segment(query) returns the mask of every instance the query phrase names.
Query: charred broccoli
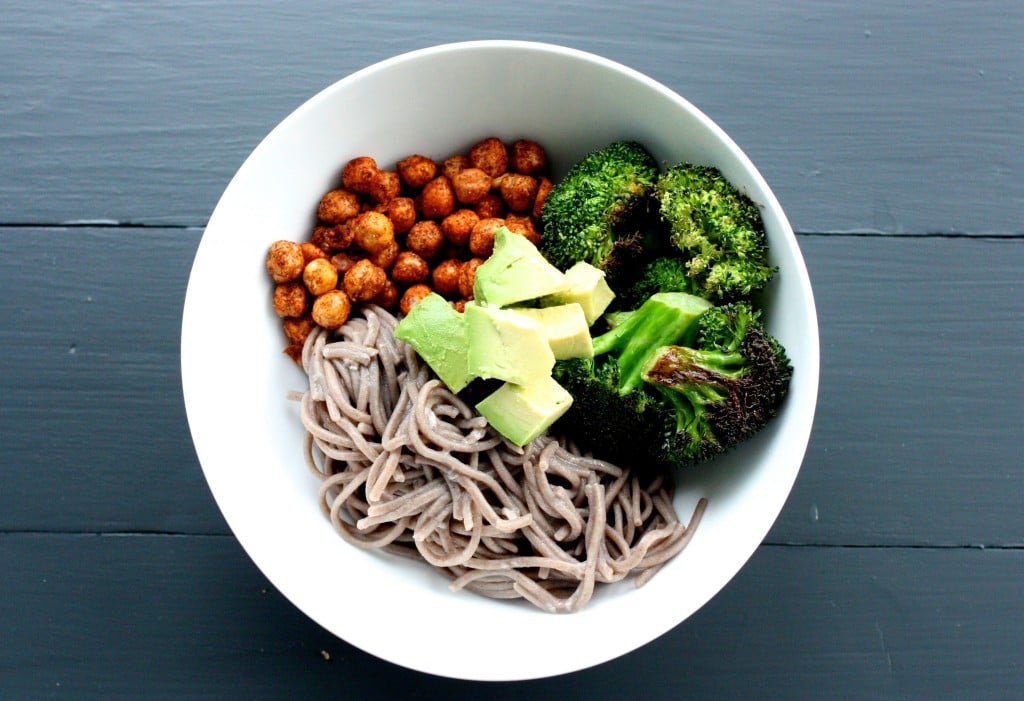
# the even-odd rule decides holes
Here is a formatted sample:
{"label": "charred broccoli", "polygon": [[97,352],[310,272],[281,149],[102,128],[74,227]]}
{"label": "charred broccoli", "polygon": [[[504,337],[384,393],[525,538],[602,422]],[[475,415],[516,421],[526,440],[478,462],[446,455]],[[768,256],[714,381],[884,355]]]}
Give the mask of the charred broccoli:
{"label": "charred broccoli", "polygon": [[584,444],[612,460],[645,461],[675,467],[697,463],[722,453],[759,430],[777,411],[788,388],[792,369],[782,345],[763,328],[759,312],[744,302],[714,307],[705,299],[684,293],[656,293],[635,311],[618,315],[619,324],[594,339],[595,358],[556,363],[556,378],[574,397],[573,406],[561,421],[562,427]]}
{"label": "charred broccoli", "polygon": [[669,225],[671,241],[686,260],[686,273],[696,286],[695,292],[718,303],[746,299],[766,286],[777,270],[768,263],[767,239],[758,206],[748,197],[740,192],[715,168],[684,163],[668,168],[657,180],[656,191],[662,219]]}
{"label": "charred broccoli", "polygon": [[660,292],[684,292],[703,297],[703,291],[695,280],[689,276],[686,259],[678,255],[667,254],[653,259],[645,264],[637,275],[632,276],[629,281],[621,285],[615,300],[615,309],[636,309],[649,297]]}
{"label": "charred broccoli", "polygon": [[551,263],[564,271],[578,261],[584,261],[604,271],[611,281],[620,270],[633,268],[646,254],[648,247],[644,239],[646,227],[641,223],[651,208],[656,216],[656,207],[651,207],[651,197],[660,168],[651,154],[641,145],[632,141],[618,141],[585,156],[548,192],[541,215],[543,231],[540,250]]}

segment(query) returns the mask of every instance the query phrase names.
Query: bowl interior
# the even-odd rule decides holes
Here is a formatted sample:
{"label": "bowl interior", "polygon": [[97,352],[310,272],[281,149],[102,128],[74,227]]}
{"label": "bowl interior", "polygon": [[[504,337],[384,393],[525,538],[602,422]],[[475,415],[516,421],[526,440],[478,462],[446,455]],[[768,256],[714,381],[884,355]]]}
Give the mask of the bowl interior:
{"label": "bowl interior", "polygon": [[[241,166],[212,214],[196,256],[186,296],[182,329],[182,376],[187,413],[197,453],[215,499],[238,540],[270,581],[302,611],[334,634],[372,654],[415,670],[464,679],[505,680],[544,677],[584,668],[632,651],[683,621],[722,588],[756,549],[782,508],[799,469],[809,437],[818,384],[818,332],[810,283],[796,240],[772,192],[740,149],[702,113],[666,87],[611,61],[563,47],[520,42],[485,41],[435,47],[400,56],[355,73],[314,96],[276,127]],[[285,395],[304,386],[300,371],[283,356],[279,322],[268,304],[271,288],[263,266],[266,249],[274,239],[306,239],[320,195],[338,182],[341,164],[366,153],[386,165],[414,152],[441,159],[489,136],[535,139],[547,148],[556,176],[589,151],[623,137],[639,140],[662,162],[693,161],[715,165],[763,206],[773,259],[782,271],[765,297],[770,330],[784,343],[796,368],[789,398],[780,416],[756,438],[713,465],[682,474],[675,503],[685,519],[700,496],[709,498],[707,513],[691,545],[639,591],[629,583],[602,587],[585,611],[567,616],[546,615],[524,604],[491,601],[465,592],[450,593],[443,578],[414,562],[351,548],[337,535],[316,504],[317,480],[304,466],[298,409]],[[225,286],[225,265],[231,268],[231,287]]]}

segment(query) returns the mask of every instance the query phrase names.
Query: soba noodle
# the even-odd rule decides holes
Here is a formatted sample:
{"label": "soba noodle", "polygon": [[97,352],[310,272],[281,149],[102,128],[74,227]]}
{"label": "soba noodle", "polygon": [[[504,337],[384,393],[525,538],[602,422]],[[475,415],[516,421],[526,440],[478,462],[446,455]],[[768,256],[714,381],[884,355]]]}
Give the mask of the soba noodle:
{"label": "soba noodle", "polygon": [[410,347],[394,338],[395,317],[381,308],[368,305],[334,333],[317,328],[305,343],[301,361],[310,383],[301,398],[301,418],[307,432],[305,447],[307,465],[322,480],[319,495],[320,507],[345,539],[360,548],[379,548],[425,561],[452,579],[450,586],[497,598],[522,598],[548,612],[576,612],[590,600],[596,583],[615,582],[635,574],[638,587],[686,546],[703,512],[705,501],[699,501],[688,525],[681,523],[673,508],[671,475],[639,476],[632,471],[580,453],[568,440],[546,435],[521,448],[505,440],[465,403],[438,381]]}

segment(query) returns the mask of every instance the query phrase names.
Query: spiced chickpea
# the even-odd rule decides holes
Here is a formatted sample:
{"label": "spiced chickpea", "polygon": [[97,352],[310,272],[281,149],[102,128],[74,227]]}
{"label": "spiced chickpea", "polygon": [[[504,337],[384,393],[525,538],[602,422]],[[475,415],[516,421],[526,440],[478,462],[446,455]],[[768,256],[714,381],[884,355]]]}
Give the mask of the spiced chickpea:
{"label": "spiced chickpea", "polygon": [[549,193],[553,187],[553,183],[549,178],[541,176],[538,180],[538,189],[531,212],[535,219],[540,220],[544,204]]}
{"label": "spiced chickpea", "polygon": [[438,167],[435,161],[425,156],[418,154],[413,154],[397,162],[397,171],[402,181],[408,186],[415,189],[421,188],[437,175]]}
{"label": "spiced chickpea", "polygon": [[358,195],[352,191],[344,189],[335,189],[323,194],[317,209],[317,216],[319,220],[327,224],[339,224],[358,214],[361,206]]}
{"label": "spiced chickpea", "polygon": [[364,256],[351,249],[350,251],[341,251],[331,256],[330,261],[334,266],[338,272],[340,276],[345,274],[356,262],[364,257]]}
{"label": "spiced chickpea", "polygon": [[290,344],[282,351],[297,364],[301,366],[302,362],[303,344]]}
{"label": "spiced chickpea", "polygon": [[469,240],[472,231],[479,221],[478,215],[470,209],[459,209],[443,219],[440,226],[445,239],[457,246],[465,246]]}
{"label": "spiced chickpea", "polygon": [[305,266],[302,275],[303,282],[309,292],[315,296],[321,295],[330,290],[336,288],[338,280],[338,271],[327,258],[319,258],[311,261]]}
{"label": "spiced chickpea", "polygon": [[479,220],[473,228],[469,238],[468,246],[471,253],[475,256],[485,258],[490,256],[493,251],[495,236],[495,230],[505,224],[505,219],[499,218],[487,218]]}
{"label": "spiced chickpea", "polygon": [[459,291],[459,276],[462,265],[462,261],[455,258],[448,258],[436,265],[431,272],[431,279],[434,289],[443,296],[450,298],[456,296]]}
{"label": "spiced chickpea", "polygon": [[313,304],[312,313],[312,319],[318,325],[326,329],[336,329],[343,325],[348,319],[351,312],[351,301],[343,291],[335,289],[317,297]]}
{"label": "spiced chickpea", "polygon": [[535,200],[538,189],[538,181],[531,176],[514,173],[507,173],[501,178],[500,189],[501,195],[508,208],[516,212],[523,212],[531,210]]}
{"label": "spiced chickpea", "polygon": [[528,215],[521,215],[509,214],[505,219],[505,226],[512,232],[523,236],[536,246],[541,242],[541,235],[532,216]]}
{"label": "spiced chickpea", "polygon": [[524,139],[518,139],[512,145],[510,159],[510,170],[517,173],[536,176],[545,172],[547,168],[547,156],[545,150],[535,141]]}
{"label": "spiced chickpea", "polygon": [[285,336],[290,343],[300,345],[304,344],[314,325],[311,315],[307,314],[300,317],[293,317],[285,318],[282,323],[282,328]]}
{"label": "spiced chickpea", "polygon": [[273,294],[273,307],[278,316],[283,318],[290,317],[300,317],[306,312],[308,302],[306,289],[302,283],[297,281],[290,281],[276,285]]}
{"label": "spiced chickpea", "polygon": [[429,268],[427,262],[417,254],[410,251],[403,251],[399,253],[395,262],[391,269],[391,277],[395,282],[403,284],[411,284],[423,282],[426,280],[429,274]]}
{"label": "spiced chickpea", "polygon": [[403,315],[407,315],[414,305],[432,292],[431,288],[427,284],[419,283],[411,286],[404,292],[399,303],[399,307],[400,311]]}
{"label": "spiced chickpea", "polygon": [[327,253],[321,248],[310,241],[306,241],[299,244],[305,264],[307,264],[313,260],[320,258],[327,258]]}
{"label": "spiced chickpea", "polygon": [[393,241],[388,245],[368,258],[379,267],[385,270],[390,269],[396,261],[401,249],[397,242]]}
{"label": "spiced chickpea", "polygon": [[474,257],[462,263],[460,267],[458,279],[458,291],[461,296],[466,299],[472,299],[476,270],[485,260],[481,257]]}
{"label": "spiced chickpea", "polygon": [[398,196],[401,190],[401,182],[398,173],[394,171],[385,171],[381,170],[376,173],[372,180],[368,194],[372,201],[378,204],[385,205]]}
{"label": "spiced chickpea", "polygon": [[394,227],[387,215],[373,211],[368,211],[362,213],[352,220],[351,226],[355,243],[366,252],[372,255],[386,248],[395,242]]}
{"label": "spiced chickpea", "polygon": [[343,250],[349,247],[353,239],[353,231],[351,227],[352,219],[343,223],[331,226],[325,225],[319,225],[315,226],[311,236],[311,242],[319,248],[327,252]]}
{"label": "spiced chickpea", "polygon": [[502,141],[495,137],[489,137],[471,147],[468,154],[473,167],[481,169],[493,178],[505,173],[508,168],[508,150]]}
{"label": "spiced chickpea", "polygon": [[459,299],[452,302],[452,306],[457,312],[461,313],[465,312],[466,305],[469,300],[467,299]]}
{"label": "spiced chickpea", "polygon": [[474,210],[480,218],[502,217],[505,213],[505,203],[501,196],[497,193],[489,193],[474,205]]}
{"label": "spiced chickpea", "polygon": [[455,176],[464,170],[472,166],[468,157],[460,154],[454,155],[444,160],[441,167],[441,174],[447,177],[451,180],[454,180]]}
{"label": "spiced chickpea", "polygon": [[462,170],[451,179],[455,197],[461,204],[474,204],[480,202],[491,190],[493,178],[480,168],[471,167]]}
{"label": "spiced chickpea", "polygon": [[386,285],[387,275],[385,270],[368,259],[364,259],[355,263],[344,275],[342,279],[342,289],[351,301],[359,302],[371,300],[380,293]]}
{"label": "spiced chickpea", "polygon": [[368,194],[372,185],[373,178],[378,170],[376,160],[368,156],[362,156],[351,159],[342,169],[342,183],[345,188],[353,192],[361,194]]}
{"label": "spiced chickpea", "polygon": [[395,234],[400,234],[408,232],[415,222],[417,217],[414,200],[408,197],[395,197],[388,204],[385,213],[391,221]]}
{"label": "spiced chickpea", "polygon": [[415,223],[407,233],[405,244],[406,249],[427,260],[433,260],[441,249],[444,242],[444,235],[439,224],[432,220],[420,220]]}
{"label": "spiced chickpea", "polygon": [[434,178],[424,186],[417,198],[422,216],[429,219],[441,219],[455,210],[455,197],[452,182],[443,175]]}
{"label": "spiced chickpea", "polygon": [[373,298],[372,302],[388,310],[393,310],[397,304],[399,299],[399,289],[395,283],[389,279],[386,283],[380,294]]}
{"label": "spiced chickpea", "polygon": [[285,240],[277,240],[269,247],[266,259],[266,267],[272,279],[278,283],[294,280],[300,276],[305,262],[300,244]]}

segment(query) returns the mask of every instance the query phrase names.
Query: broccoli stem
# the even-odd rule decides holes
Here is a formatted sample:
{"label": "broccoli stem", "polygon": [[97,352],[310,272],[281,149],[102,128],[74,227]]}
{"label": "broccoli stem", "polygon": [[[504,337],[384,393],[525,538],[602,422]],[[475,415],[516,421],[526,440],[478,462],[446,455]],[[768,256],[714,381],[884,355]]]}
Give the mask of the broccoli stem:
{"label": "broccoli stem", "polygon": [[618,352],[619,377],[618,388],[621,395],[632,392],[644,383],[643,374],[647,361],[655,351],[662,347],[682,343],[694,322],[711,304],[708,300],[681,292],[668,292],[653,295],[620,323],[593,340],[595,357],[612,352]]}

